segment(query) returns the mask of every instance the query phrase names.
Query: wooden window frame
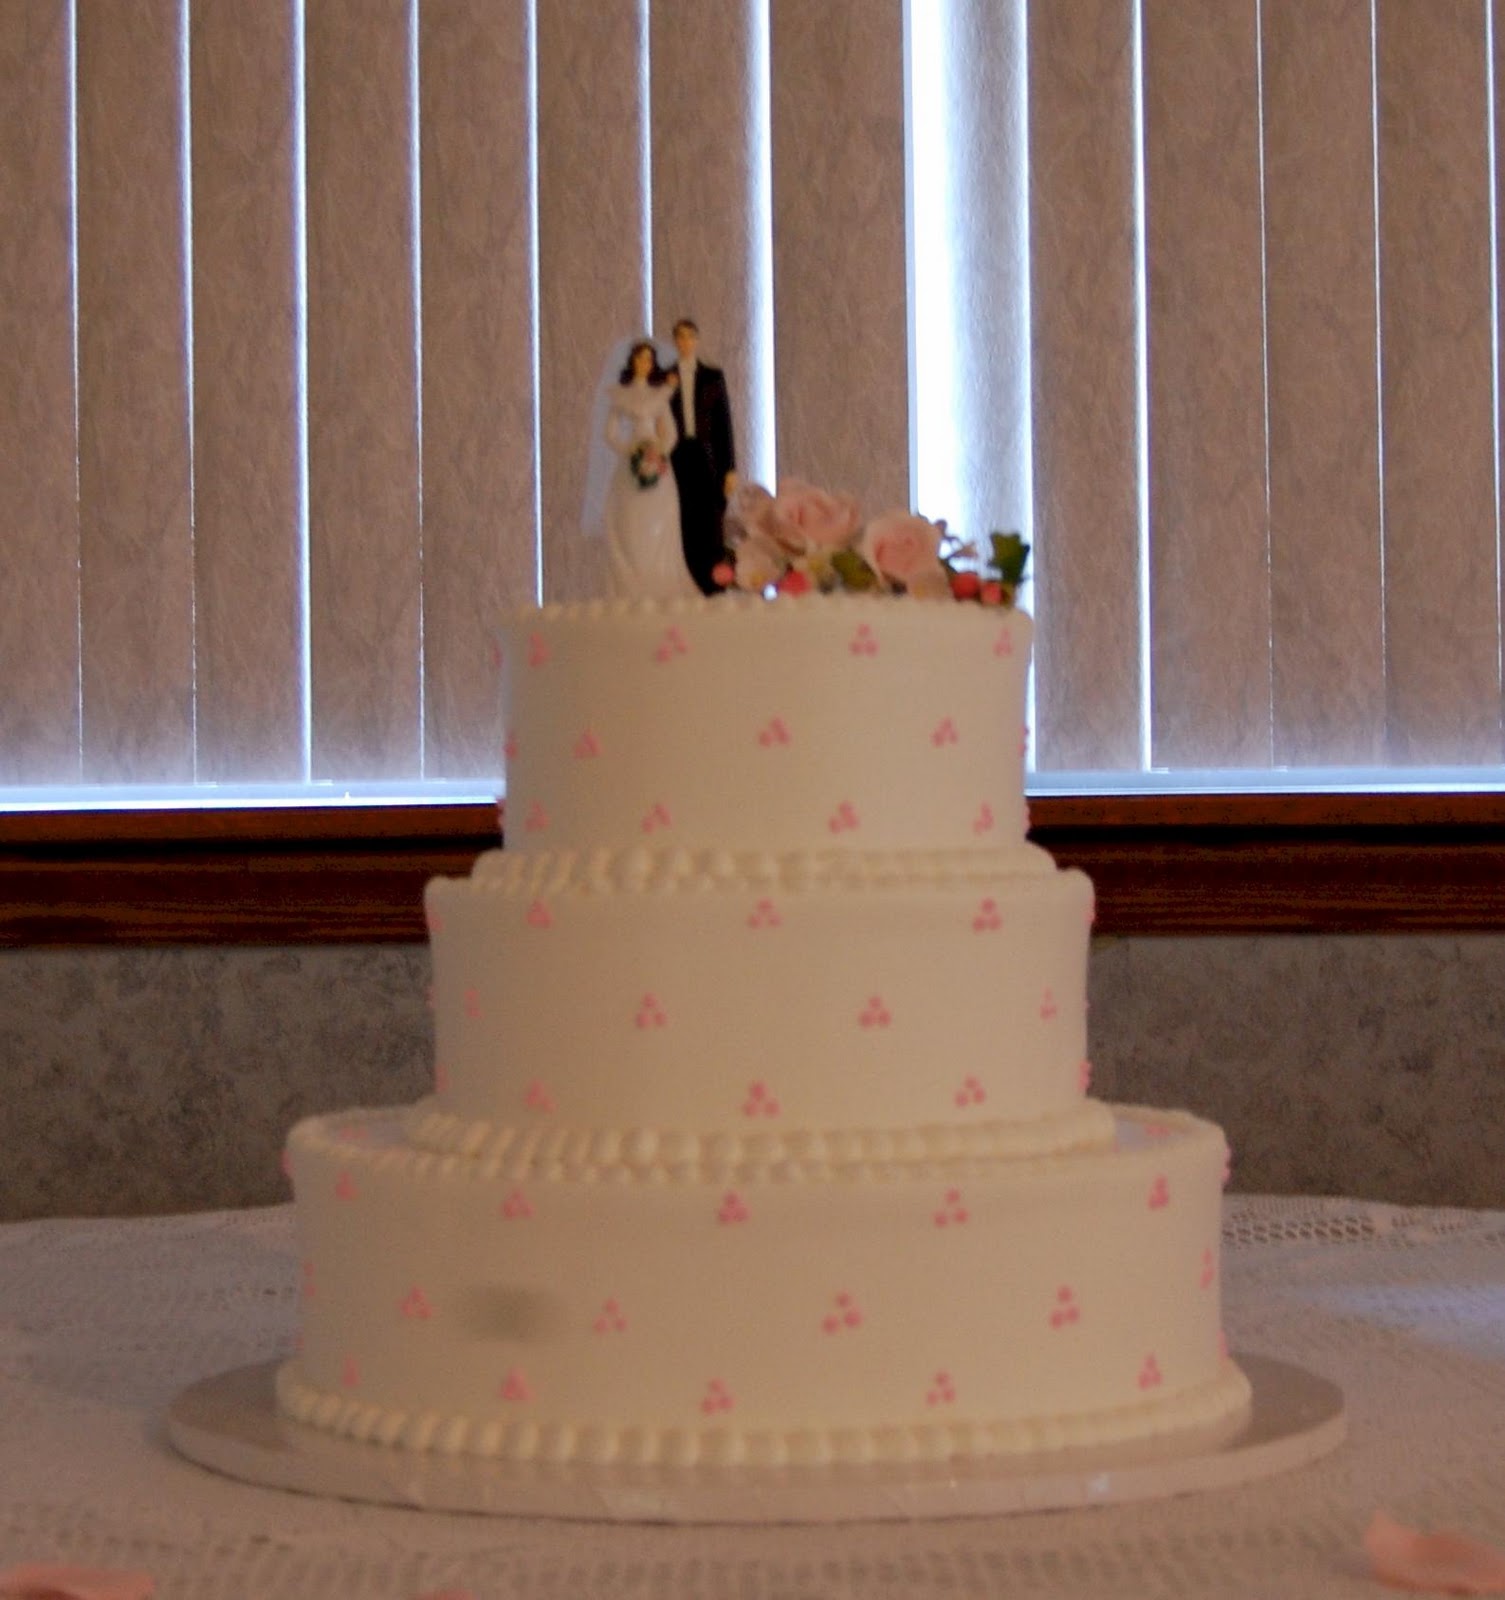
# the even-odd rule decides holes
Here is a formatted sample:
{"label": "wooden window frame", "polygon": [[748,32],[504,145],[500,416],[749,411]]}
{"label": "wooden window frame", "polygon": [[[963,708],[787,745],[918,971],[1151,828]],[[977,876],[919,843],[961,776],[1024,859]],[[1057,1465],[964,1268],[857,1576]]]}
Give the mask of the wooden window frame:
{"label": "wooden window frame", "polygon": [[[45,946],[410,942],[423,940],[422,887],[430,876],[465,874],[479,851],[498,844],[495,810],[487,805],[426,805],[22,813],[0,816],[0,947]],[[1505,930],[1505,793],[1428,794],[1035,796],[1032,837],[1065,865],[1083,868],[1097,884],[1099,933],[1160,935],[1328,932],[1484,932]]]}

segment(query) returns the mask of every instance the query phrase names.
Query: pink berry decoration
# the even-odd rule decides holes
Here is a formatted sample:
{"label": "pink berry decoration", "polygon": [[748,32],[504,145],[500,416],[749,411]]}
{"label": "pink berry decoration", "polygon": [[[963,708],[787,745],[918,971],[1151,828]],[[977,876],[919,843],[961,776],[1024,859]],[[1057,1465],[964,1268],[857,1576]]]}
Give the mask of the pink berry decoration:
{"label": "pink berry decoration", "polygon": [[345,1170],[340,1173],[335,1184],[334,1191],[337,1199],[346,1202],[356,1200],[359,1191],[355,1181],[349,1171]]}
{"label": "pink berry decoration", "polygon": [[640,1030],[663,1028],[668,1025],[668,1015],[662,1004],[653,993],[645,993],[634,1018],[635,1026]]}
{"label": "pink berry decoration", "polygon": [[1163,1209],[1169,1205],[1170,1199],[1169,1185],[1166,1176],[1158,1175],[1154,1180],[1150,1188],[1147,1200],[1148,1207],[1152,1210]]}
{"label": "pink berry decoration", "polygon": [[954,1103],[959,1108],[980,1105],[986,1100],[986,1091],[978,1078],[973,1075],[968,1075],[954,1094]]}
{"label": "pink berry decoration", "polygon": [[1204,1290],[1210,1289],[1214,1284],[1216,1277],[1216,1268],[1214,1251],[1208,1246],[1202,1253],[1201,1265],[1199,1277],[1199,1287]]}
{"label": "pink berry decoration", "polygon": [[956,1400],[956,1390],[950,1375],[945,1371],[936,1372],[926,1395],[926,1404],[932,1406],[953,1404]]}
{"label": "pink berry decoration", "polygon": [[759,745],[765,748],[787,747],[791,742],[791,736],[787,725],[781,717],[775,716],[768,720],[760,729],[757,736]]}
{"label": "pink berry decoration", "polygon": [[772,929],[782,926],[782,917],[772,899],[762,898],[757,901],[747,920],[748,927],[755,929]]}
{"label": "pink berry decoration", "polygon": [[971,923],[973,931],[978,933],[1000,931],[1004,923],[996,900],[988,896],[980,901]]}
{"label": "pink berry decoration", "polygon": [[600,755],[600,744],[596,734],[589,728],[585,728],[576,740],[572,748],[574,757],[581,760],[593,759]]}
{"label": "pink berry decoration", "polygon": [[641,824],[641,831],[650,834],[672,826],[671,814],[665,804],[659,800],[644,815]]}
{"label": "pink berry decoration", "polygon": [[958,733],[953,719],[948,716],[942,719],[931,733],[931,743],[937,748],[958,744]]}
{"label": "pink berry decoration", "polygon": [[746,1204],[738,1192],[729,1190],[724,1196],[717,1213],[717,1221],[724,1225],[739,1224],[749,1220],[750,1213]]}
{"label": "pink berry decoration", "polygon": [[672,625],[665,630],[654,653],[654,660],[660,664],[664,664],[689,653],[689,644],[680,628]]}
{"label": "pink berry decoration", "polygon": [[889,1027],[892,1022],[892,1015],[880,995],[872,995],[858,1017],[859,1025],[865,1029],[881,1029]]}
{"label": "pink berry decoration", "polygon": [[748,1094],[741,1107],[744,1115],[750,1117],[776,1117],[780,1115],[781,1108],[778,1100],[763,1081],[755,1081],[749,1087]]}
{"label": "pink berry decoration", "polygon": [[500,1213],[503,1218],[510,1221],[529,1220],[534,1216],[534,1207],[520,1187],[513,1189],[501,1206]]}
{"label": "pink berry decoration", "polygon": [[529,1401],[533,1398],[533,1393],[522,1371],[516,1367],[508,1371],[499,1388],[498,1393],[500,1398],[511,1403],[521,1403]]}
{"label": "pink berry decoration", "polygon": [[1005,658],[1010,657],[1015,653],[1010,629],[1005,625],[1000,631],[994,642],[993,653],[996,657]]}
{"label": "pink berry decoration", "polygon": [[604,1302],[600,1313],[593,1323],[593,1329],[597,1334],[618,1333],[625,1332],[628,1326],[626,1316],[620,1303],[616,1297],[610,1297]]}
{"label": "pink berry decoration", "polygon": [[553,1112],[556,1108],[556,1103],[546,1086],[540,1080],[533,1080],[527,1087],[524,1097],[524,1105],[530,1109],[542,1112]]}
{"label": "pink berry decoration", "polygon": [[1057,1292],[1055,1304],[1050,1314],[1050,1326],[1057,1331],[1076,1324],[1080,1319],[1080,1310],[1073,1288],[1063,1285]]}
{"label": "pink berry decoration", "polygon": [[1159,1386],[1164,1381],[1156,1359],[1153,1353],[1147,1356],[1140,1370],[1138,1378],[1138,1385],[1141,1390],[1148,1390]]}
{"label": "pink berry decoration", "polygon": [[1059,1009],[1052,991],[1048,986],[1043,993],[1038,1013],[1043,1021],[1054,1021],[1059,1014]]}
{"label": "pink berry decoration", "polygon": [[853,1296],[848,1292],[843,1291],[836,1294],[833,1299],[833,1308],[821,1321],[822,1331],[829,1335],[856,1328],[862,1324],[863,1316]]}
{"label": "pink berry decoration", "polygon": [[932,1215],[936,1227],[966,1224],[969,1218],[969,1212],[963,1203],[961,1191],[955,1187],[946,1191],[941,1208]]}
{"label": "pink berry decoration", "polygon": [[432,1307],[422,1289],[416,1285],[408,1291],[399,1304],[400,1313],[406,1320],[428,1320],[433,1316]]}
{"label": "pink berry decoration", "polygon": [[859,829],[860,821],[856,809],[850,801],[843,800],[837,806],[828,819],[828,828],[831,833],[838,834]]}
{"label": "pink berry decoration", "polygon": [[992,831],[995,826],[995,818],[991,806],[986,802],[982,802],[979,807],[972,822],[972,830],[975,834],[980,836]]}
{"label": "pink berry decoration", "polygon": [[735,1402],[730,1390],[723,1380],[715,1378],[708,1383],[700,1405],[701,1412],[708,1416],[732,1410]]}
{"label": "pink berry decoration", "polygon": [[849,645],[850,652],[856,656],[871,657],[877,655],[879,647],[878,641],[871,626],[864,622],[858,625]]}
{"label": "pink berry decoration", "polygon": [[539,633],[530,634],[527,657],[529,666],[535,668],[542,667],[548,663],[551,653],[546,640]]}
{"label": "pink berry decoration", "polygon": [[546,930],[552,927],[553,923],[552,914],[546,902],[541,899],[535,899],[530,905],[526,914],[526,922],[530,927],[540,930]]}

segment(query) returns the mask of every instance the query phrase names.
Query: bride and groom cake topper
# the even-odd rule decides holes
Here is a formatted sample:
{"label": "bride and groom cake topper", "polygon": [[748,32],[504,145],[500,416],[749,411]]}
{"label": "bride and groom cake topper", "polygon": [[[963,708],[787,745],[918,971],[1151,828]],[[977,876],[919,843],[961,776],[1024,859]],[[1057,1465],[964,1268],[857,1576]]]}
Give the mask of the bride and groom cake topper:
{"label": "bride and groom cake topper", "polygon": [[655,341],[644,336],[613,353],[599,387],[586,518],[588,530],[606,537],[611,592],[620,596],[687,597],[718,592],[714,571],[724,557],[722,526],[727,499],[736,484],[735,446],[729,397],[723,371],[699,359],[699,330],[691,318],[681,318],[673,328],[675,359],[664,367]]}

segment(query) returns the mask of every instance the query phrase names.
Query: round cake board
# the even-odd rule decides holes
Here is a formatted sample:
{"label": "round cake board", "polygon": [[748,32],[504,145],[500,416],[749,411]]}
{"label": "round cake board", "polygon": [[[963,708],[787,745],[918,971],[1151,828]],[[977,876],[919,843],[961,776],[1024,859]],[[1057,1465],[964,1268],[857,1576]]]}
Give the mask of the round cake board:
{"label": "round cake board", "polygon": [[186,1388],[168,1409],[170,1441],[190,1460],[240,1480],[306,1494],[435,1511],[584,1520],[689,1523],[809,1523],[988,1516],[1141,1501],[1242,1484],[1309,1463],[1335,1448],[1346,1434],[1343,1401],[1338,1386],[1299,1367],[1264,1357],[1237,1356],[1254,1392],[1250,1419],[1229,1439],[1187,1437],[1016,1462],[1001,1457],[955,1462],[785,1468],[719,1468],[709,1472],[664,1467],[510,1462],[419,1453],[351,1441],[284,1419],[274,1407],[275,1361],[234,1369]]}

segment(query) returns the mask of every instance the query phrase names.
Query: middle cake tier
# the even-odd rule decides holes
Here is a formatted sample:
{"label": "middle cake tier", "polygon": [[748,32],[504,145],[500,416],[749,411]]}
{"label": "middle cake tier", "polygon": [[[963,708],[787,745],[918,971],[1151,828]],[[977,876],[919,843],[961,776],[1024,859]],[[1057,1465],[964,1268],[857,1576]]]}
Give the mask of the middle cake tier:
{"label": "middle cake tier", "polygon": [[1104,1110],[1086,1099],[1085,981],[1093,892],[1083,873],[1058,870],[1044,852],[1027,845],[1003,852],[766,853],[647,851],[482,856],[469,879],[436,879],[426,892],[434,964],[435,1094],[415,1111],[410,1133],[420,1145],[477,1154],[527,1143],[625,1163],[786,1148],[852,1158],[889,1152],[1031,1154],[1103,1144],[1112,1136]]}

